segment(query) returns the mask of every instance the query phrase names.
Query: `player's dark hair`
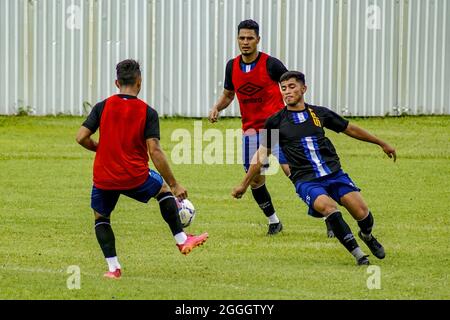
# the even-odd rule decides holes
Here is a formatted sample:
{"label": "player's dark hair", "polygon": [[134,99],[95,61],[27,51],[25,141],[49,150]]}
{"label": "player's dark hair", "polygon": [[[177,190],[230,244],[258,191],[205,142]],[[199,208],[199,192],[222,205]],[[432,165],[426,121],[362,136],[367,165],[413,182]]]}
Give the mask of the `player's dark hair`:
{"label": "player's dark hair", "polygon": [[296,71],[289,71],[285,73],[280,77],[280,83],[284,81],[286,81],[292,78],[294,78],[299,82],[306,84],[305,77],[305,76],[302,72]]}
{"label": "player's dark hair", "polygon": [[249,19],[247,20],[245,20],[239,23],[238,28],[238,35],[241,29],[247,29],[254,30],[257,36],[259,36],[259,26],[257,22],[253,20]]}
{"label": "player's dark hair", "polygon": [[118,63],[116,67],[117,77],[118,82],[122,86],[134,85],[139,77],[141,76],[140,65],[137,61],[131,59],[127,59]]}

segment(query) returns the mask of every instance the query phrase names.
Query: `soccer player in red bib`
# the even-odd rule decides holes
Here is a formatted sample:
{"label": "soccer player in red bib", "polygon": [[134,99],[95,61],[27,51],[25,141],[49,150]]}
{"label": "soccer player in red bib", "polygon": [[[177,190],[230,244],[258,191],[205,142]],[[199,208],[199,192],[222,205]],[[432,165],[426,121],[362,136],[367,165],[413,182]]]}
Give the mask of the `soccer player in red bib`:
{"label": "soccer player in red bib", "polygon": [[[238,43],[241,54],[227,63],[223,93],[211,110],[208,119],[213,123],[217,121],[220,112],[229,106],[236,95],[239,102],[243,133],[242,150],[244,169],[248,171],[250,163],[260,144],[260,137],[259,130],[263,128],[266,120],[285,106],[278,83],[281,77],[287,70],[281,61],[275,58],[257,50],[260,40],[258,23],[252,20],[244,20],[238,26]],[[265,178],[264,174],[257,174],[250,183],[253,197],[269,221],[268,235],[273,235],[278,233],[284,228],[276,213],[269,193],[265,183]],[[285,174],[290,175],[289,165],[281,149],[277,146],[273,146],[272,153],[278,160]],[[332,237],[332,231],[328,230],[327,234]],[[267,164],[263,167],[267,168]]]}
{"label": "soccer player in red bib", "polygon": [[[369,260],[359,246],[350,228],[343,218],[337,204],[343,205],[357,222],[360,229],[358,235],[377,258],[381,259],[385,258],[385,251],[383,247],[372,234],[374,223],[373,216],[361,195],[360,190],[347,174],[342,170],[339,158],[331,141],[326,137],[324,127],[338,133],[342,132],[353,138],[379,145],[388,156],[396,161],[396,151],[390,145],[361,128],[353,124],[327,108],[308,104],[304,100],[304,95],[307,89],[304,75],[300,72],[292,71],[284,74],[280,80],[282,92],[287,105],[267,120],[260,148],[242,183],[233,189],[232,196],[239,199],[246,191],[253,177],[259,173],[263,160],[270,151],[272,143],[279,143],[285,155],[291,169],[291,179],[299,196],[308,206],[310,215],[316,217],[325,217],[332,229],[335,236],[342,244],[356,259],[358,265],[369,265]],[[278,137],[280,141],[273,141],[271,137]],[[277,131],[279,135],[273,135],[273,131]]]}
{"label": "soccer player in red bib", "polygon": [[[77,142],[85,148],[96,153],[93,169],[93,184],[91,196],[91,205],[95,215],[95,233],[99,244],[106,259],[109,270],[104,276],[110,278],[120,278],[122,273],[116,252],[115,243],[115,237],[111,227],[110,216],[121,194],[146,204],[151,198],[156,198],[159,203],[161,214],[168,225],[174,237],[180,252],[185,255],[189,253],[196,247],[203,244],[208,239],[208,234],[204,233],[198,236],[187,235],[183,230],[178,213],[176,198],[183,199],[187,198],[187,190],[177,182],[170,168],[166,157],[159,143],[160,137],[159,120],[157,112],[137,97],[140,91],[142,81],[139,63],[133,60],[124,60],[116,66],[117,76],[116,85],[121,92],[95,105],[88,117],[79,130],[76,138]],[[95,141],[90,137],[99,129],[100,134],[99,141]],[[149,169],[149,155],[153,163],[157,171]]]}

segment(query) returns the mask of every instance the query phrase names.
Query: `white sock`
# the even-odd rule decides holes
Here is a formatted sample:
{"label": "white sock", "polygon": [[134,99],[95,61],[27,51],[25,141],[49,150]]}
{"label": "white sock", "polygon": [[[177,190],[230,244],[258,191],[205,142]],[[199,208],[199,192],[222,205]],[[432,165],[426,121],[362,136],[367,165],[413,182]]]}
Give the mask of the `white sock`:
{"label": "white sock", "polygon": [[351,253],[357,260],[358,260],[364,256],[365,256],[364,252],[362,251],[360,247],[355,248]]}
{"label": "white sock", "polygon": [[175,240],[177,244],[182,244],[187,240],[187,236],[185,232],[181,232],[175,235],[174,236]]}
{"label": "white sock", "polygon": [[106,259],[109,269],[110,272],[114,272],[117,269],[121,269],[121,267],[118,261],[118,260],[117,256],[113,257],[107,258]]}
{"label": "white sock", "polygon": [[275,212],[274,214],[268,217],[269,221],[269,224],[275,224],[280,222],[279,218],[277,216]]}

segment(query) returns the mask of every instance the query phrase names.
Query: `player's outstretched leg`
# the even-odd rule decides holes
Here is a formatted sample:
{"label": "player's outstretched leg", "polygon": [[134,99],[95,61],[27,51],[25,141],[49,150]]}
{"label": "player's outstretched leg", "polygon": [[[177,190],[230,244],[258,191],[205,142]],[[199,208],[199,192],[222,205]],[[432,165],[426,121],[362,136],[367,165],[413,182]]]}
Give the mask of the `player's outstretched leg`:
{"label": "player's outstretched leg", "polygon": [[109,271],[104,274],[105,277],[110,278],[117,279],[121,277],[121,267],[118,260],[116,252],[115,243],[115,239],[113,231],[111,227],[110,219],[103,217],[96,213],[95,228],[96,237],[99,244],[101,248],[105,258],[108,265]]}
{"label": "player's outstretched leg", "polygon": [[363,251],[362,251],[352,233],[350,228],[343,218],[341,212],[337,211],[328,216],[327,219],[336,237],[344,246],[355,258],[358,265],[369,265],[368,255],[365,255]]}
{"label": "player's outstretched leg", "polygon": [[351,192],[341,197],[341,203],[346,207],[349,212],[358,223],[360,230],[358,234],[359,236],[365,243],[371,251],[377,258],[382,259],[385,257],[385,251],[383,247],[372,234],[372,230],[374,225],[374,219],[365,202],[360,193],[361,192]]}
{"label": "player's outstretched leg", "polygon": [[204,244],[208,238],[208,233],[205,232],[198,236],[194,235],[186,234],[183,229],[178,213],[178,209],[175,198],[171,192],[167,191],[165,192],[161,192],[157,197],[160,206],[160,210],[163,217],[166,222],[169,226],[177,244],[177,246],[181,253],[185,255],[189,254],[193,249]]}

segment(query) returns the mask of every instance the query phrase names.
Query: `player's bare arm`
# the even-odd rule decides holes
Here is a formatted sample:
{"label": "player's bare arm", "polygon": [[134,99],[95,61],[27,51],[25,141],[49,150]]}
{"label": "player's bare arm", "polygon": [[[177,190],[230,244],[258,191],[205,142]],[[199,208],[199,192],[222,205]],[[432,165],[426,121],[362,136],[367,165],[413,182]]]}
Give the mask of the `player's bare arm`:
{"label": "player's bare arm", "polygon": [[267,159],[270,154],[271,150],[267,148],[262,145],[261,144],[258,150],[253,157],[248,171],[240,185],[235,187],[232,192],[232,196],[237,199],[240,199],[245,193],[251,183],[256,176],[260,174],[263,164],[266,163]]}
{"label": "player's bare arm", "polygon": [[394,148],[387,143],[380,139],[376,137],[367,131],[353,124],[349,123],[348,126],[344,132],[347,135],[353,138],[363,141],[368,142],[379,145],[388,156],[389,158],[393,158],[394,162],[396,161],[396,152]]}
{"label": "player's bare arm", "polygon": [[94,141],[91,137],[93,133],[92,131],[87,128],[83,126],[81,126],[77,134],[76,139],[77,143],[78,143],[85,148],[91,151],[96,152],[98,144],[98,142]]}
{"label": "player's bare arm", "polygon": [[162,176],[169,186],[176,197],[180,199],[187,199],[187,190],[177,182],[168,163],[167,158],[164,152],[161,147],[158,139],[154,138],[146,139],[146,142],[149,154],[152,161],[158,171]]}
{"label": "player's bare arm", "polygon": [[209,121],[212,123],[217,122],[218,118],[220,112],[225,109],[231,104],[234,99],[235,95],[235,92],[230,90],[224,89],[223,94],[221,95],[216,103],[210,111],[209,116]]}

